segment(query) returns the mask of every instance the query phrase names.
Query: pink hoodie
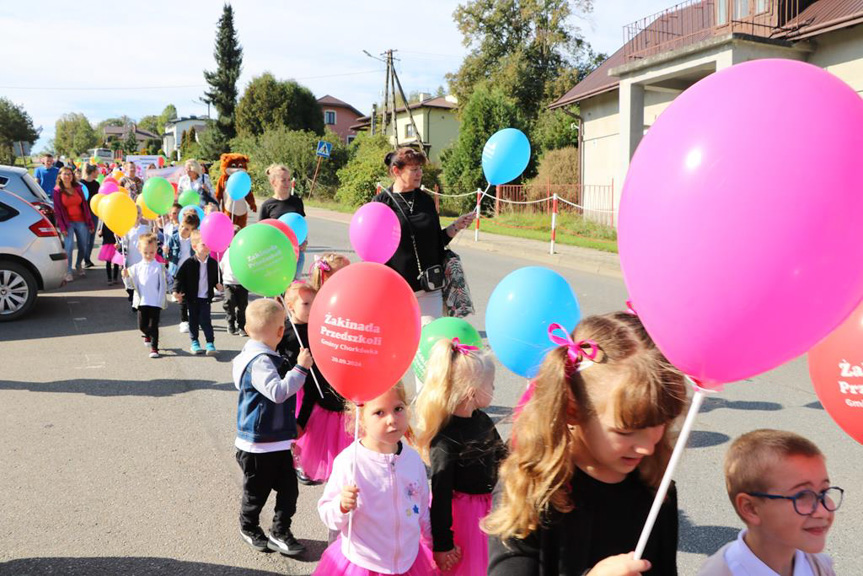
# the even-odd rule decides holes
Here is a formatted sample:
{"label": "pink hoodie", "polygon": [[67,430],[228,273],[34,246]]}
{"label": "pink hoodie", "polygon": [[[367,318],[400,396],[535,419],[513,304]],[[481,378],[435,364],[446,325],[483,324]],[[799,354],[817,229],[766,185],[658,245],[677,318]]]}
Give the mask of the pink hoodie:
{"label": "pink hoodie", "polygon": [[335,458],[331,475],[318,504],[319,515],[329,529],[342,532],[342,554],[351,562],[365,569],[384,573],[397,574],[407,572],[413,564],[419,551],[420,539],[430,545],[431,539],[429,492],[425,467],[418,453],[403,442],[400,454],[384,454],[372,451],[359,443],[357,447],[356,484],[359,489],[358,505],[354,513],[351,544],[347,539],[349,515],[341,512],[340,505],[342,487],[352,484],[351,477],[355,441]]}

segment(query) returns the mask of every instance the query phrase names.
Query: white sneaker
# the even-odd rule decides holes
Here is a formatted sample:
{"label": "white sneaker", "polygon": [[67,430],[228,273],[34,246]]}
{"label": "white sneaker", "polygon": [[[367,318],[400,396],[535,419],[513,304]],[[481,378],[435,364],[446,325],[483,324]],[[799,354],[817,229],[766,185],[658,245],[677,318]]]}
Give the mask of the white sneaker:
{"label": "white sneaker", "polygon": [[179,331],[182,333],[189,333],[189,323],[187,322],[181,322],[179,326]]}

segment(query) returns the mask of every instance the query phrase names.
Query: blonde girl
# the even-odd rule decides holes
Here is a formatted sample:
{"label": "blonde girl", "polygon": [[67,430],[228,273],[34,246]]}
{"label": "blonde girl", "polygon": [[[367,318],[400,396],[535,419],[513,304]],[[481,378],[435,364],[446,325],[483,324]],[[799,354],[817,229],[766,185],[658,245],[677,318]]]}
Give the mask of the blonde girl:
{"label": "blonde girl", "polygon": [[474,347],[464,345],[456,338],[452,340],[443,339],[435,344],[430,353],[425,382],[416,402],[417,420],[416,447],[431,468],[431,487],[432,493],[431,516],[434,557],[436,564],[447,573],[467,576],[485,573],[488,562],[488,543],[486,535],[479,529],[479,523],[490,511],[492,490],[497,480],[497,466],[504,453],[504,446],[491,418],[482,410],[490,405],[494,390],[494,366],[489,356]]}
{"label": "blonde girl", "polygon": [[687,404],[684,376],[674,368],[656,347],[636,315],[622,312],[585,318],[570,337],[554,339],[563,343],[548,354],[533,385],[533,392],[514,422],[510,453],[500,468],[500,498],[482,526],[491,537],[488,574],[630,575],[650,570],[652,574],[675,575],[678,526],[676,492],[672,488],[661,510],[642,561],[631,557],[672,450],[671,429]]}
{"label": "blonde girl", "polygon": [[346,257],[340,254],[329,252],[319,256],[315,255],[315,260],[309,271],[309,278],[310,284],[318,290],[323,286],[324,282],[339,270],[350,264],[350,260]]}
{"label": "blonde girl", "polygon": [[[325,576],[395,574],[415,576],[427,576],[435,573],[430,553],[425,545],[430,539],[429,496],[425,467],[418,453],[401,440],[409,430],[408,403],[404,386],[399,382],[382,395],[359,406],[351,406],[351,417],[359,420],[361,436],[335,459],[332,474],[318,503],[320,517],[330,530],[337,530],[341,534],[325,551],[314,574]],[[348,537],[350,516],[353,526]]]}
{"label": "blonde girl", "polygon": [[[278,219],[282,216],[289,213],[297,213],[304,217],[306,216],[303,201],[299,195],[294,195],[291,172],[284,164],[271,164],[266,171],[267,178],[274,194],[262,203],[259,212],[259,221],[266,219]],[[302,272],[305,260],[305,251],[308,244],[308,238],[299,247],[300,251],[297,264],[297,278]]]}

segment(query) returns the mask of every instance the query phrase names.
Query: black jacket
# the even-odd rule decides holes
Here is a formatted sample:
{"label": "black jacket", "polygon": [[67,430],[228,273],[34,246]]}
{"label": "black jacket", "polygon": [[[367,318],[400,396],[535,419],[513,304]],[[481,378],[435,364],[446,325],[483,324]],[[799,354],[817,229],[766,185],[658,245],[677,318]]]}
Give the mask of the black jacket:
{"label": "black jacket", "polygon": [[[200,267],[200,261],[193,253],[192,257],[188,258],[179,268],[174,276],[174,291],[184,295],[185,299],[198,297],[198,290]],[[211,303],[214,293],[214,288],[219,282],[219,274],[218,263],[212,257],[208,257],[206,262],[207,266],[207,278],[208,282],[207,301]]]}

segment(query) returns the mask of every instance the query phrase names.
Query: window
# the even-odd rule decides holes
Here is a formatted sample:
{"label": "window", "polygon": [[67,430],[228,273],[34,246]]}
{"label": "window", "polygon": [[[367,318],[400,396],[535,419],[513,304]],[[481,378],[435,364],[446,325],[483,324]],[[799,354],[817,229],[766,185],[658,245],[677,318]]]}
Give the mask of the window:
{"label": "window", "polygon": [[768,0],[756,0],[755,13],[758,14],[768,11]]}
{"label": "window", "polygon": [[348,145],[352,143],[356,138],[356,137],[357,136],[352,134],[347,136],[347,140],[346,142]]}
{"label": "window", "polygon": [[411,123],[409,123],[405,125],[405,137],[409,138],[411,137],[415,137],[416,135],[414,129],[414,125]]}
{"label": "window", "polygon": [[336,112],[331,110],[327,110],[324,112],[325,120],[325,124],[330,125],[336,125]]}
{"label": "window", "polygon": [[13,208],[7,205],[0,203],[0,222],[6,221],[19,214],[19,212]]}
{"label": "window", "polygon": [[750,0],[734,0],[734,12],[733,17],[736,21],[736,19],[744,18],[750,16]]}
{"label": "window", "polygon": [[716,4],[717,16],[717,25],[723,25],[728,23],[728,0],[717,0]]}

